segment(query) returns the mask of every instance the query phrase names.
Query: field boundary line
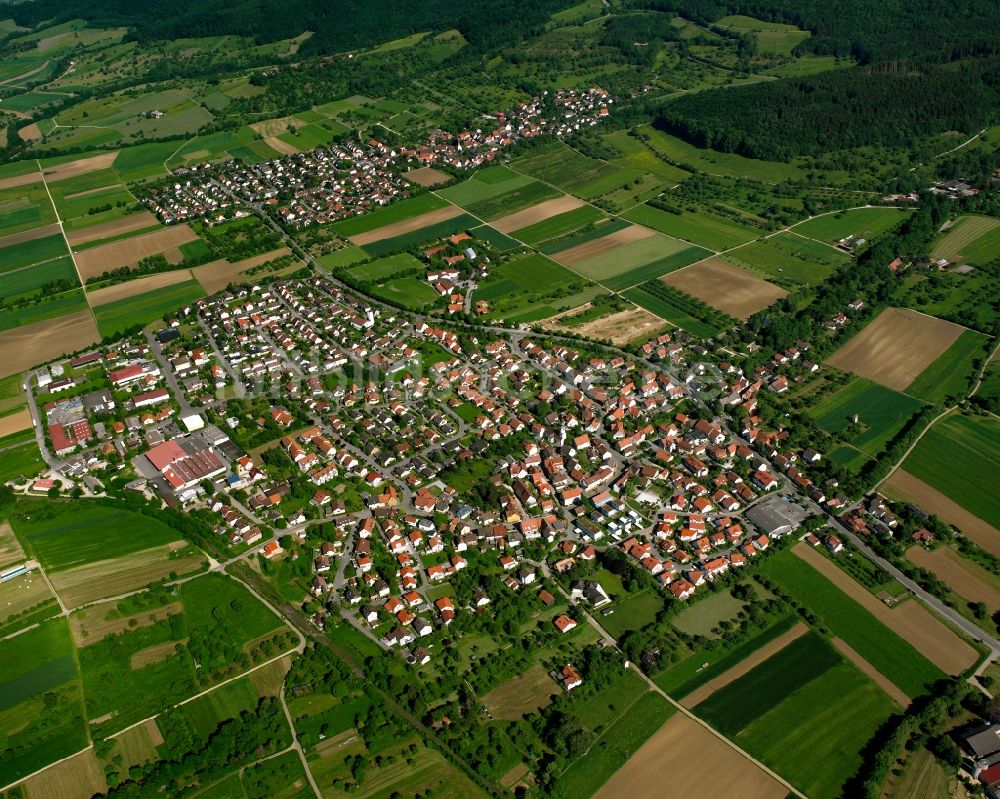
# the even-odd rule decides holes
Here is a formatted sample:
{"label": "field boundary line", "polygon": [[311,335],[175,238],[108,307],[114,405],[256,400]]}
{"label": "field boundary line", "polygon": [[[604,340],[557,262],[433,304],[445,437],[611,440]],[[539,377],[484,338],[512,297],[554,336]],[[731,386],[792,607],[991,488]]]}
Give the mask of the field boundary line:
{"label": "field boundary line", "polygon": [[55,215],[59,229],[69,253],[72,262],[77,275],[78,280],[82,289],[92,317],[93,317],[93,310],[85,288],[85,283],[83,279],[71,245],[67,237],[63,221],[55,204],[39,159],[35,161],[53,211]]}

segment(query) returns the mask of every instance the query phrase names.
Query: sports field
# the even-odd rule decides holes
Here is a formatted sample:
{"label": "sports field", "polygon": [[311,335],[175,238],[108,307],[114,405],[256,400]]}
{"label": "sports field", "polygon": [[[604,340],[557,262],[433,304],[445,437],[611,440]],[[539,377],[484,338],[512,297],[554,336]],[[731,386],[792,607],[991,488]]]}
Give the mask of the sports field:
{"label": "sports field", "polygon": [[904,464],[906,471],[937,489],[979,518],[1000,530],[1000,499],[996,490],[996,478],[1000,471],[1000,421],[994,417],[979,417],[962,414],[954,414],[936,423],[922,438]]}
{"label": "sports field", "polygon": [[788,294],[786,290],[750,274],[718,258],[711,258],[663,276],[663,282],[693,296],[735,318],[746,319],[754,313],[773,304]]}
{"label": "sports field", "polygon": [[978,265],[983,265],[995,259],[1000,249],[1000,220],[992,217],[969,215],[959,218],[936,242],[931,253],[934,259],[944,258],[953,261]]}
{"label": "sports field", "polygon": [[888,308],[826,360],[830,365],[898,390],[904,390],[955,342],[964,330],[961,326],[907,309]]}
{"label": "sports field", "polygon": [[679,214],[674,214],[645,204],[634,207],[623,214],[623,218],[653,229],[678,239],[686,240],[698,246],[717,251],[731,248],[752,240],[758,236],[761,232],[747,226],[704,212],[694,212],[686,210]]}
{"label": "sports field", "polygon": [[888,207],[870,207],[844,211],[817,217],[793,226],[792,230],[799,234],[823,241],[836,242],[852,234],[855,239],[863,238],[869,241],[896,227],[909,217],[911,211],[907,209],[899,209]]}
{"label": "sports field", "polygon": [[858,415],[860,430],[849,438],[851,444],[872,456],[878,455],[889,441],[922,406],[918,400],[862,378],[854,378],[847,385],[816,403],[811,403],[806,412],[824,430],[831,433],[841,433],[853,425],[853,416]]}

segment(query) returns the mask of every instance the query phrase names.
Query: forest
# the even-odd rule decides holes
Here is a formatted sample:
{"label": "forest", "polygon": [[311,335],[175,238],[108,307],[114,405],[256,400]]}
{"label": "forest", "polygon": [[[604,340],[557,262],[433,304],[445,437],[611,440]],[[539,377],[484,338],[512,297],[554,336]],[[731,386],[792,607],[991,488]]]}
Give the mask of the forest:
{"label": "forest", "polygon": [[812,76],[688,94],[662,106],[654,125],[699,146],[761,159],[786,161],[801,155],[820,155],[835,150],[871,146],[900,146],[925,136],[954,130],[972,134],[989,123],[1000,96],[1000,57],[917,68],[903,62],[827,72]]}
{"label": "forest", "polygon": [[308,30],[314,34],[301,45],[302,55],[330,54],[373,45],[423,31],[441,31],[456,27],[474,46],[491,47],[502,46],[538,32],[551,14],[573,4],[574,0],[359,0],[234,0],[227,2],[196,0],[152,0],[143,4],[127,0],[40,0],[10,6],[10,14],[19,25],[32,26],[47,20],[62,21],[80,17],[97,26],[130,28],[129,38],[142,42],[223,35],[240,35],[265,43],[295,37]]}

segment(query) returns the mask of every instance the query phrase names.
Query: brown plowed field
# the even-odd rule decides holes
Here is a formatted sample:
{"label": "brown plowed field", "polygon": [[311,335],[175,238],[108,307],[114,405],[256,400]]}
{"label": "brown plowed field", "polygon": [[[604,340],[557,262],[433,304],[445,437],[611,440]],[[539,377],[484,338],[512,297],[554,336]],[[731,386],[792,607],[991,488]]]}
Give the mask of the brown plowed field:
{"label": "brown plowed field", "polygon": [[984,602],[992,614],[1000,608],[1000,580],[974,563],[963,558],[948,546],[940,546],[931,552],[922,546],[913,546],[906,552],[907,559],[917,566],[931,571],[950,587],[959,596],[971,602]]}
{"label": "brown plowed field", "polygon": [[947,522],[956,526],[969,538],[995,556],[1000,557],[1000,531],[973,514],[941,492],[903,469],[897,469],[883,484],[883,486],[915,503],[926,511],[939,516]]}
{"label": "brown plowed field", "polygon": [[44,175],[47,181],[53,182],[74,177],[78,175],[111,167],[117,156],[118,152],[114,151],[95,156],[76,160],[44,168]]}
{"label": "brown plowed field", "polygon": [[150,291],[183,282],[191,279],[190,270],[175,270],[147,276],[87,292],[92,307],[103,305]]}
{"label": "brown plowed field", "polygon": [[815,549],[803,543],[795,544],[792,551],[831,581],[842,591],[869,611],[883,624],[908,642],[932,662],[948,674],[957,675],[974,663],[978,657],[975,650],[934,616],[917,599],[909,599],[891,610],[846,573]]}
{"label": "brown plowed field", "polygon": [[0,238],[0,249],[33,240],[59,234],[60,230],[58,224],[53,224],[43,227],[37,228],[8,236]]}
{"label": "brown plowed field", "polygon": [[425,167],[404,173],[403,177],[407,180],[418,185],[425,187],[430,187],[446,183],[451,180],[451,176],[447,174],[430,167]]}
{"label": "brown plowed field", "polygon": [[99,246],[76,255],[75,259],[83,281],[99,276],[106,271],[134,264],[140,259],[164,252],[196,239],[198,235],[187,225],[178,225],[146,234]]}
{"label": "brown plowed field", "polygon": [[37,172],[30,172],[26,174],[15,176],[3,179],[0,179],[0,190],[4,189],[15,188],[21,186],[39,182],[41,181],[41,175]]}
{"label": "brown plowed field", "polygon": [[445,207],[380,228],[349,237],[350,242],[360,246],[407,234],[461,215],[464,211],[456,206],[450,205]]}
{"label": "brown plowed field", "polygon": [[523,210],[513,213],[490,222],[491,226],[503,233],[509,233],[579,207],[583,205],[583,201],[569,195],[564,196],[543,202]]}
{"label": "brown plowed field", "polygon": [[[542,322],[543,327],[554,330],[575,332],[596,339],[607,339],[617,346],[623,345],[643,335],[650,336],[654,330],[661,329],[665,324],[663,320],[641,308],[632,308],[572,327],[564,327],[560,325],[558,316]],[[580,312],[583,308],[576,308],[566,313],[574,314]]]}
{"label": "brown plowed field", "polygon": [[96,323],[89,308],[73,313],[0,332],[0,377],[22,372],[36,365],[87,347],[101,340]]}
{"label": "brown plowed field", "polygon": [[771,305],[789,293],[785,290],[719,259],[711,258],[667,275],[660,279],[668,285],[678,289],[738,319],[746,319],[754,313]]}
{"label": "brown plowed field", "polygon": [[112,237],[158,224],[157,218],[151,213],[145,211],[139,213],[131,214],[121,218],[89,227],[66,232],[66,236],[71,246],[75,247],[90,242]]}
{"label": "brown plowed field", "polygon": [[897,390],[904,390],[935,360],[946,351],[964,330],[962,326],[906,309],[888,308],[828,359],[828,364]]}
{"label": "brown plowed field", "polygon": [[626,244],[651,237],[656,235],[655,231],[638,225],[633,225],[603,237],[574,246],[556,253],[551,256],[555,260],[562,265],[571,266],[579,262],[604,254]]}
{"label": "brown plowed field", "polygon": [[282,155],[289,155],[298,153],[299,151],[296,147],[280,139],[276,136],[265,137],[264,141],[267,145]]}
{"label": "brown plowed field", "polygon": [[27,799],[88,799],[97,794],[102,794],[108,789],[103,769],[92,747],[74,756],[56,764],[29,778],[22,784]]}
{"label": "brown plowed field", "polygon": [[749,672],[754,668],[782,650],[792,642],[806,633],[808,629],[804,624],[798,623],[788,631],[761,647],[739,663],[698,688],[682,700],[682,704],[687,707],[692,708],[712,695],[717,691]]}
{"label": "brown plowed field", "polygon": [[28,429],[32,428],[32,418],[30,412],[27,408],[17,411],[0,417],[0,438]]}
{"label": "brown plowed field", "polygon": [[624,797],[691,797],[738,797],[742,799],[785,799],[789,792],[784,786],[700,724],[679,712],[667,721],[594,795],[594,799],[620,799]]}
{"label": "brown plowed field", "polygon": [[223,260],[214,261],[192,269],[191,272],[208,294],[213,294],[225,288],[230,283],[239,283],[242,279],[241,274],[245,271],[291,253],[285,246],[276,250],[234,263]]}

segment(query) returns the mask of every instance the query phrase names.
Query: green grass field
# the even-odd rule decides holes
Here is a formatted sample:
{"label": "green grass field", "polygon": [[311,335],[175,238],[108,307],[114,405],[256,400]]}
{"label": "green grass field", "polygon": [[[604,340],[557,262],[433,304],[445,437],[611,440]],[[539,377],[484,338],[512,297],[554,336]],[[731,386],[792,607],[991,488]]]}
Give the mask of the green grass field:
{"label": "green grass field", "polygon": [[57,218],[44,186],[39,183],[0,190],[0,237],[6,236],[54,223]]}
{"label": "green grass field", "polygon": [[622,219],[614,218],[597,224],[591,229],[573,234],[551,243],[539,245],[537,249],[548,256],[581,244],[598,239],[631,226],[629,222]]}
{"label": "green grass field", "polygon": [[115,207],[123,214],[125,207],[135,203],[135,198],[121,184],[117,172],[109,167],[55,182],[49,182],[49,191],[61,219],[68,220],[89,215],[94,209],[108,205]]}
{"label": "green grass field", "polygon": [[647,292],[640,285],[623,291],[623,296],[655,315],[698,336],[705,337],[712,337],[719,333],[720,329],[692,316],[679,307]]}
{"label": "green grass field", "polygon": [[493,166],[479,171],[471,178],[460,184],[437,191],[441,196],[454,203],[461,206],[467,206],[490,199],[499,195],[534,183],[530,177],[518,174],[502,166]]}
{"label": "green grass field", "polygon": [[664,597],[651,589],[635,594],[627,595],[614,603],[613,607],[615,612],[608,616],[601,616],[601,624],[614,638],[619,638],[626,632],[638,629],[654,621],[657,615],[664,607]]}
{"label": "green grass field", "polygon": [[190,280],[96,307],[94,311],[101,335],[113,335],[138,326],[143,326],[177,310],[181,307],[205,296],[205,292],[194,279]]}
{"label": "green grass field", "polygon": [[876,456],[883,450],[886,444],[920,408],[921,404],[918,400],[862,378],[854,378],[846,386],[811,406],[806,412],[823,429],[831,433],[841,433],[851,427],[853,415],[857,414],[864,429],[849,437],[850,443],[869,455]]}
{"label": "green grass field", "polygon": [[811,219],[794,226],[793,230],[801,235],[828,242],[836,242],[850,235],[856,238],[873,239],[901,224],[912,212],[908,209],[899,209],[887,207],[870,207],[838,212]]}
{"label": "green grass field", "polygon": [[61,618],[44,622],[39,626],[4,642],[3,657],[0,661],[0,783],[6,785],[86,747],[88,742],[80,684],[67,622]]}
{"label": "green grass field", "polygon": [[375,296],[398,303],[404,307],[415,310],[435,301],[439,296],[427,281],[412,277],[405,277],[387,281],[369,290]]}
{"label": "green grass field", "polygon": [[980,333],[966,329],[948,349],[924,370],[906,389],[907,393],[933,403],[938,403],[949,397],[959,398],[966,396],[971,389],[977,373],[973,362],[985,358],[990,346],[990,340]]}
{"label": "green grass field", "polygon": [[698,635],[714,638],[719,637],[711,632],[716,627],[720,621],[734,619],[745,603],[734,597],[730,591],[723,590],[712,593],[690,605],[671,619],[671,624],[678,629],[691,635]]}
{"label": "green grass field", "polygon": [[[62,234],[57,234],[20,243],[0,249],[0,273],[59,257],[67,254],[68,250]],[[0,295],[7,296],[6,292],[0,292]]]}
{"label": "green grass field", "polygon": [[411,247],[432,242],[438,239],[458,233],[467,231],[479,224],[478,220],[468,214],[461,214],[451,218],[401,235],[379,240],[363,246],[363,250],[370,256],[376,257],[402,251]]}
{"label": "green grass field", "polygon": [[86,309],[87,305],[83,290],[73,290],[34,304],[0,310],[0,331],[31,324]]}
{"label": "green grass field", "polygon": [[402,271],[422,266],[420,262],[408,253],[401,253],[383,258],[353,267],[349,270],[349,274],[353,277],[360,280],[384,280]]}
{"label": "green grass field", "polygon": [[701,260],[707,256],[708,252],[700,248],[694,247],[687,247],[682,250],[601,280],[601,284],[613,290],[618,291],[644,283],[649,280],[657,278]]}
{"label": "green grass field", "polygon": [[120,557],[155,546],[166,544],[181,537],[177,532],[152,517],[131,511],[98,505],[38,500],[20,500],[11,521],[15,533],[46,570],[56,572],[99,560]]}
{"label": "green grass field", "polygon": [[863,760],[862,752],[879,728],[898,708],[874,683],[851,664],[841,659],[840,663],[805,685],[772,710],[751,723],[735,736],[736,742],[774,769],[807,795],[816,799],[834,799],[842,795],[842,785],[859,770]]}
{"label": "green grass field", "polygon": [[754,229],[708,213],[686,211],[678,215],[644,204],[631,209],[623,214],[624,218],[676,238],[688,241],[698,246],[717,251],[727,249],[752,240],[760,234]]}
{"label": "green grass field", "polygon": [[483,220],[490,221],[523,210],[547,200],[554,199],[561,196],[558,190],[537,181],[530,182],[491,197],[471,203],[464,206],[471,214]]}
{"label": "green grass field", "polygon": [[240,678],[224,685],[197,699],[182,706],[181,712],[187,717],[195,731],[202,739],[207,739],[217,728],[222,721],[231,718],[238,718],[241,711],[255,709],[259,699],[248,678]]}
{"label": "green grass field", "polygon": [[969,215],[960,217],[935,244],[931,254],[934,259],[945,258],[950,260],[982,265],[995,259],[1000,249],[1000,220],[984,216]]}
{"label": "green grass field", "polygon": [[762,572],[774,580],[801,603],[815,612],[832,633],[845,641],[882,674],[909,696],[914,697],[923,693],[936,681],[943,678],[945,674],[911,645],[886,627],[869,612],[841,591],[821,574],[790,551],[785,551],[772,558],[764,565]]}
{"label": "green grass field", "polygon": [[965,415],[951,415],[934,425],[922,438],[904,464],[904,469],[936,488],[972,513],[1000,530],[1000,503],[996,489],[996,477],[1000,472],[1000,421],[994,417],[976,417]]}
{"label": "green grass field", "polygon": [[817,284],[828,278],[837,267],[848,262],[849,257],[824,244],[789,233],[781,233],[762,241],[754,241],[729,252],[723,257],[734,264],[760,277],[788,285]]}
{"label": "green grass field", "polygon": [[320,256],[317,260],[323,266],[330,268],[346,266],[368,259],[368,255],[359,247],[352,245],[336,251]]}
{"label": "green grass field", "polygon": [[374,230],[447,206],[448,202],[432,194],[425,194],[409,199],[400,201],[371,213],[333,223],[333,227],[337,233],[343,237],[347,237]]}
{"label": "green grass field", "polygon": [[[491,307],[491,318],[516,319],[520,321],[532,321],[550,316],[563,307],[575,307],[566,304],[573,288],[579,291],[592,287],[596,294],[600,289],[540,254],[532,253],[516,259],[491,270],[489,279],[480,285],[474,296],[474,300],[487,300]],[[585,299],[575,304],[589,301]]]}
{"label": "green grass field", "polygon": [[536,245],[552,239],[567,235],[579,229],[605,218],[603,213],[592,206],[586,205],[550,218],[513,232],[513,237],[531,245]]}
{"label": "green grass field", "polygon": [[642,171],[591,158],[580,153],[563,144],[545,152],[515,162],[516,169],[537,179],[556,186],[566,192],[588,199],[601,196],[629,184],[642,175]]}
{"label": "green grass field", "polygon": [[165,174],[164,162],[178,150],[178,143],[174,141],[167,142],[153,142],[122,148],[119,152],[113,164],[114,169],[122,181],[128,181],[141,180]]}
{"label": "green grass field", "polygon": [[5,274],[0,274],[0,295],[6,299],[13,299],[21,296],[33,294],[44,285],[51,282],[66,280],[78,287],[79,283],[76,269],[69,255],[60,258]]}

